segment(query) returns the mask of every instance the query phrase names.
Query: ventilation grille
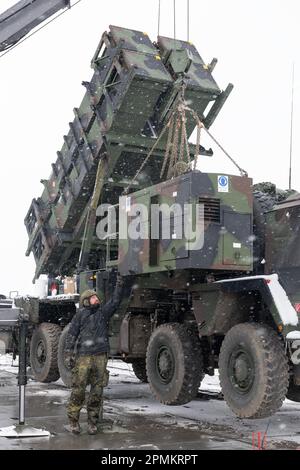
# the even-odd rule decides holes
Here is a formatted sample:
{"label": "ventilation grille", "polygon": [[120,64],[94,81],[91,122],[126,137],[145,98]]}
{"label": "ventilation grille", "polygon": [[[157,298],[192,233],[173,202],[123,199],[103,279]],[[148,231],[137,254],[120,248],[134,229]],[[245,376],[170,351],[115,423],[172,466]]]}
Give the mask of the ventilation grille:
{"label": "ventilation grille", "polygon": [[219,223],[220,223],[220,199],[212,198],[208,198],[200,197],[198,201],[199,203],[204,205],[204,221]]}

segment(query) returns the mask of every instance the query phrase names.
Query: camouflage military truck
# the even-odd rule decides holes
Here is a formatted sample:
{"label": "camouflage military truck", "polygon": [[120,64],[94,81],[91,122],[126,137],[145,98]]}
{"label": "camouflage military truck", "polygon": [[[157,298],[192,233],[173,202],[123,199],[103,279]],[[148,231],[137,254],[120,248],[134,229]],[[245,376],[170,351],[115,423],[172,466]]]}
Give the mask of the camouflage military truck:
{"label": "camouflage military truck", "polygon": [[[217,60],[206,64],[192,43],[161,37],[153,44],[146,33],[111,26],[109,33],[104,33],[92,61],[94,74],[90,82],[83,82],[86,92],[80,107],[73,110],[75,115],[48,180],[43,180],[44,189],[41,197],[33,200],[25,219],[29,240],[27,255],[33,253],[36,264],[35,278],[47,273],[53,294],[40,298],[20,298],[15,301],[30,316],[30,354],[31,368],[36,379],[45,382],[55,381],[61,376],[67,385],[71,374],[64,364],[64,345],[69,322],[78,308],[79,293],[88,288],[95,288],[104,301],[111,296],[117,271],[126,279],[126,294],[110,325],[111,356],[131,363],[138,378],[148,382],[154,395],[162,404],[175,405],[187,403],[195,397],[205,374],[213,375],[218,368],[224,398],[237,417],[262,418],[278,410],[286,396],[295,401],[300,401],[300,375],[299,362],[300,328],[298,317],[300,310],[300,261],[298,242],[300,201],[297,192],[281,199],[262,188],[253,188],[251,179],[243,172],[239,175],[204,173],[198,170],[198,156],[212,156],[212,150],[200,146],[201,130],[210,128],[232,89],[231,84],[222,92],[211,75]],[[65,294],[55,282],[65,276],[76,278],[76,291]],[[196,146],[188,142],[196,126],[197,132]]]}
{"label": "camouflage military truck", "polygon": [[13,302],[12,298],[8,298],[4,295],[0,293],[0,354],[5,354],[3,353],[10,352],[13,348],[13,343],[11,331],[10,329],[2,327],[1,325],[2,319],[2,312],[6,311],[7,309],[11,309]]}

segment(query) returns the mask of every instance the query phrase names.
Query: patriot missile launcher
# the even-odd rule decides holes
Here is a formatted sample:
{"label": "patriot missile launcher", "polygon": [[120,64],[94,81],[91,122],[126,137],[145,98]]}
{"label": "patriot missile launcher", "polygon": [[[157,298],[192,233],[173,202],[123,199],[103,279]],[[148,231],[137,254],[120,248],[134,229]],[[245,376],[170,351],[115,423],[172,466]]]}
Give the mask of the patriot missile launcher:
{"label": "patriot missile launcher", "polygon": [[[206,125],[210,127],[232,89],[231,85],[222,93],[212,76],[209,65],[205,64],[195,47],[190,43],[159,37],[157,43],[153,44],[146,33],[110,26],[110,33],[104,33],[92,61],[94,72],[91,82],[83,82],[86,91],[80,107],[74,109],[75,119],[70,123],[69,132],[64,137],[64,143],[53,164],[50,178],[43,180],[44,190],[41,196],[33,200],[25,219],[25,223],[29,238],[27,254],[33,253],[37,267],[35,278],[44,273],[52,275],[68,274],[78,263],[87,215],[98,171],[98,204],[117,204],[119,197],[145,159],[166,123],[180,92],[181,76],[188,73],[186,80],[185,98],[195,104],[195,110]],[[166,145],[166,137],[159,142],[134,188],[138,189],[161,182],[160,173]],[[83,256],[80,269],[105,267],[104,248],[92,232]],[[189,136],[196,126],[189,123],[187,130]],[[201,154],[212,154],[201,147]],[[191,148],[191,155],[195,155],[195,148]],[[211,103],[211,110],[205,113]]]}
{"label": "patriot missile launcher", "polygon": [[[122,303],[110,323],[111,356],[131,363],[136,374],[142,381],[148,381],[155,397],[164,404],[175,405],[186,403],[194,398],[205,374],[213,375],[218,367],[224,398],[236,415],[242,418],[263,418],[277,411],[286,396],[295,401],[300,401],[299,341],[300,327],[297,314],[300,310],[300,291],[298,287],[297,214],[299,199],[293,198],[274,206],[276,201],[260,190],[253,191],[251,178],[239,167],[240,175],[201,172],[199,156],[212,156],[213,152],[200,144],[201,131],[208,132],[233,88],[231,84],[222,92],[212,75],[216,60],[206,64],[192,43],[159,36],[153,44],[146,33],[111,26],[109,33],[104,33],[92,60],[93,76],[90,82],[83,82],[86,91],[82,103],[74,111],[74,117],[48,179],[43,181],[44,189],[41,196],[33,200],[25,219],[29,240],[27,254],[33,253],[36,264],[35,280],[42,274],[48,274],[52,294],[43,298],[16,299],[16,303],[30,318],[30,357],[32,371],[38,381],[49,382],[62,378],[66,384],[70,384],[70,372],[64,363],[64,347],[69,323],[78,308],[79,293],[88,288],[94,288],[104,302],[111,296],[117,271],[125,278],[126,288]],[[59,291],[63,277],[74,280],[74,294]],[[291,287],[281,278],[282,268],[287,272],[292,260],[293,282]],[[283,253],[285,247],[293,247],[295,258]],[[190,143],[195,129],[197,133],[195,145]]]}

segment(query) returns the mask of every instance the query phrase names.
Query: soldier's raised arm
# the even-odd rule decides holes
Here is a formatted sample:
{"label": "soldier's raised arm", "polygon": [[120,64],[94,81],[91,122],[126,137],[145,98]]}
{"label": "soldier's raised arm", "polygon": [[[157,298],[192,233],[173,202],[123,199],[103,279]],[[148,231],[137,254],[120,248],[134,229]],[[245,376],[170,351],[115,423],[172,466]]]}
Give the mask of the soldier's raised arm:
{"label": "soldier's raised arm", "polygon": [[114,314],[121,302],[123,294],[124,286],[124,279],[118,273],[117,278],[117,280],[115,288],[111,299],[104,305],[102,310],[102,314],[108,319]]}

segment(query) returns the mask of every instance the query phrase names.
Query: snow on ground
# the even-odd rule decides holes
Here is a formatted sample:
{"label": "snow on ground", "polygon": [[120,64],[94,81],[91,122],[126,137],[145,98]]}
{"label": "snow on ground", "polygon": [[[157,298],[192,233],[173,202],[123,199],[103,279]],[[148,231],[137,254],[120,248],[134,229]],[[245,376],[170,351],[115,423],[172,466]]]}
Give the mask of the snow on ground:
{"label": "snow on ground", "polygon": [[[124,414],[154,417],[157,421],[168,425],[190,429],[204,430],[213,434],[217,432],[229,436],[233,433],[236,439],[245,439],[251,443],[252,433],[267,432],[268,440],[283,441],[292,441],[300,444],[300,404],[285,399],[283,407],[274,415],[267,419],[253,420],[243,420],[236,417],[217,393],[221,391],[217,372],[213,377],[205,376],[200,388],[200,395],[190,403],[180,406],[166,406],[155,400],[150,391],[148,384],[143,384],[138,380],[133,372],[131,365],[118,360],[109,360],[108,367],[110,374],[109,386],[105,389],[106,409],[115,409]],[[56,405],[64,405],[71,391],[66,388],[60,380],[52,384],[43,384],[29,380],[30,388],[27,393],[33,396],[44,396],[51,399]],[[1,381],[1,373],[8,373],[17,374],[18,370],[17,366],[18,360],[12,361],[12,355],[0,355],[0,383]]]}
{"label": "snow on ground", "polygon": [[15,360],[13,360],[13,355],[11,354],[0,354],[0,371],[3,371],[12,373],[17,374],[18,372],[18,358]]}
{"label": "snow on ground", "polygon": [[113,359],[108,361],[108,369],[110,373],[110,383],[113,383],[121,381],[120,380],[124,383],[140,383],[139,378],[138,380],[134,373],[131,364],[126,363],[120,360],[115,360]]}
{"label": "snow on ground", "polygon": [[[117,360],[109,360],[108,364],[108,368],[110,372],[110,384],[115,382],[119,382],[125,380],[126,383],[140,383],[139,379],[137,379],[132,369],[131,364],[124,363],[123,361]],[[201,385],[200,390],[210,391],[215,392],[219,392],[221,391],[218,374],[218,371],[216,371],[216,375],[211,377],[206,375]]]}
{"label": "snow on ground", "polygon": [[[293,441],[300,444],[300,403],[285,400],[282,408],[275,414],[269,418],[256,420],[248,420],[237,418],[224,401],[216,398],[221,389],[217,369],[214,376],[206,375],[200,386],[200,397],[185,405],[179,406],[166,406],[155,400],[149,392],[149,385],[141,384],[132,371],[131,365],[120,361],[109,361],[110,379],[107,396],[128,413],[141,415],[155,415],[158,421],[179,427],[190,429],[203,429],[214,432],[214,430],[220,428],[221,433],[229,434],[233,431],[238,439],[252,440],[252,433],[267,432],[268,440]],[[139,393],[125,384],[139,384]],[[138,396],[143,400],[137,400]]]}
{"label": "snow on ground", "polygon": [[[38,396],[56,397],[60,397],[64,398],[69,396],[70,392],[70,390],[66,388],[64,389],[59,389],[35,390],[31,391],[31,395]],[[48,388],[47,385],[49,384],[42,384],[45,386]],[[40,386],[41,384],[39,384],[39,388]]]}

